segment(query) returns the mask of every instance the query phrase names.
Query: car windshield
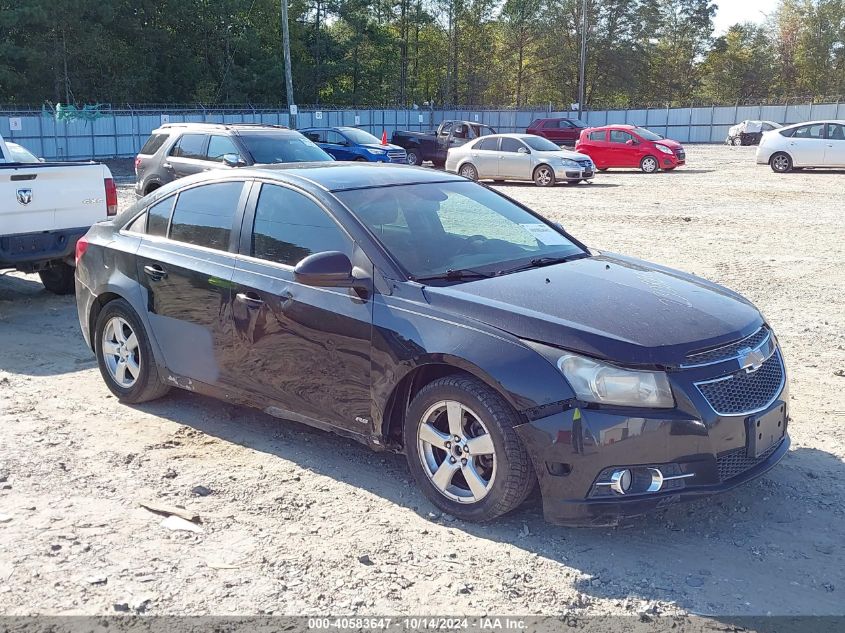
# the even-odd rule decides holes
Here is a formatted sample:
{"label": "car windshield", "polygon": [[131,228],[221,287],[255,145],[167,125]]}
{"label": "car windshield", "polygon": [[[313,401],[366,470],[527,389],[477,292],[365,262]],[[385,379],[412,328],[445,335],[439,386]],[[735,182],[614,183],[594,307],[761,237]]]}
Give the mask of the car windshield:
{"label": "car windshield", "polygon": [[354,128],[343,128],[342,133],[351,141],[355,144],[363,145],[376,144],[381,144],[381,140],[375,136],[365,131]]}
{"label": "car windshield", "polygon": [[[493,275],[533,264],[544,265],[558,260],[587,254],[560,230],[491,190],[470,182],[444,182],[341,191],[336,195],[375,235],[413,279],[423,279],[468,270],[480,276]],[[457,281],[460,276],[455,276],[446,281]]]}
{"label": "car windshield", "polygon": [[663,140],[664,137],[649,130],[641,127],[636,127],[638,128],[634,128],[634,132],[644,139],[650,141],[654,141]]}
{"label": "car windshield", "polygon": [[284,132],[280,133],[272,132],[248,132],[238,135],[251,154],[254,161],[260,164],[269,164],[295,162],[312,162],[333,160],[331,156],[305,137],[297,133]]}
{"label": "car windshield", "polygon": [[560,147],[547,139],[543,137],[535,136],[525,136],[520,139],[532,149],[538,151],[561,151]]}
{"label": "car windshield", "polygon": [[36,163],[40,162],[37,157],[21,146],[13,143],[8,143],[7,146],[10,156],[12,162],[21,163]]}

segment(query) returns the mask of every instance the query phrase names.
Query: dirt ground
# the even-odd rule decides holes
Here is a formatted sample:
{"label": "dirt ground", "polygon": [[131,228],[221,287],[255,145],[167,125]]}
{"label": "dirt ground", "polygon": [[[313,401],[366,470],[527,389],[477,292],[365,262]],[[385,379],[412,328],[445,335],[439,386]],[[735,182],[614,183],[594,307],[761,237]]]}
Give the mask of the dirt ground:
{"label": "dirt ground", "polygon": [[[691,146],[688,168],[649,176],[632,172],[601,173],[594,184],[543,190],[527,185],[503,185],[502,190],[558,221],[591,246],[633,255],[695,273],[742,292],[760,307],[780,336],[790,375],[793,449],[769,475],[728,494],[638,519],[616,529],[568,529],[544,524],[537,501],[490,525],[472,525],[439,514],[414,487],[402,456],[375,454],[342,438],[185,392],[142,406],[122,406],[109,394],[79,331],[74,298],[49,295],[34,276],[0,272],[0,614],[104,614],[141,612],[159,614],[574,614],[699,613],[724,621],[747,614],[845,614],[845,230],[845,173],[810,171],[781,176],[754,164],[754,148]],[[183,506],[201,515],[201,533],[168,530],[159,516],[139,506],[139,498]],[[124,205],[133,200],[129,172],[117,168]]]}

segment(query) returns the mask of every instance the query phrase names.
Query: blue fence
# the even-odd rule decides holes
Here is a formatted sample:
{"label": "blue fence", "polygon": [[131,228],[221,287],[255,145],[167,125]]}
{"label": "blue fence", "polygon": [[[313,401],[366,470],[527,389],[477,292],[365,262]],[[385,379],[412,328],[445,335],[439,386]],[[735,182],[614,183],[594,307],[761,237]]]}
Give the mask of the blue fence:
{"label": "blue fence", "polygon": [[[177,108],[171,109],[127,109],[103,111],[92,120],[60,121],[39,111],[0,111],[0,134],[7,140],[19,143],[37,155],[50,160],[127,157],[135,156],[152,130],[166,122],[264,123],[291,126],[291,118],[286,111],[265,109],[222,110]],[[593,126],[617,123],[640,125],[685,143],[722,143],[731,125],[746,119],[770,120],[785,124],[820,119],[845,119],[845,103],[730,106],[587,111],[583,117],[586,123]],[[539,117],[574,116],[572,112],[540,110],[477,110],[457,109],[415,110],[391,109],[333,110],[301,109],[296,117],[296,127],[323,126],[358,126],[380,137],[383,131],[390,136],[394,130],[429,130],[445,119],[463,119],[487,124],[503,132],[524,131],[531,121]]]}

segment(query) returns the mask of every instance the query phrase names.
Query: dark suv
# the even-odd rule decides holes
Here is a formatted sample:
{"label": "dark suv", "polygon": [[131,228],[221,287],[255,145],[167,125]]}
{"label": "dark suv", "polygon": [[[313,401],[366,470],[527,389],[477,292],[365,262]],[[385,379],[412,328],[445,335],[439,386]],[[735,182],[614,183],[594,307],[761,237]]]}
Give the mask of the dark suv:
{"label": "dark suv", "polygon": [[526,134],[532,134],[544,137],[553,142],[559,145],[563,145],[574,146],[579,138],[581,131],[587,127],[584,123],[577,119],[559,118],[541,118],[532,122],[526,130]]}
{"label": "dark suv", "polygon": [[122,402],[137,403],[162,397],[172,386],[254,406],[271,415],[329,429],[380,450],[404,452],[418,485],[441,510],[465,520],[490,520],[521,505],[538,482],[549,521],[574,524],[615,522],[620,514],[634,514],[727,490],[770,470],[789,449],[786,374],[776,337],[759,312],[740,295],[697,277],[632,258],[593,251],[538,214],[489,188],[440,171],[385,164],[339,162],[329,164],[220,171],[175,181],[137,202],[114,221],[96,224],[77,246],[76,296],[82,332],[96,355],[105,384]]}
{"label": "dark suv", "polygon": [[135,159],[136,184],[135,189],[137,196],[143,196],[176,179],[216,168],[232,168],[264,164],[331,161],[332,157],[300,133],[282,126],[257,124],[176,123],[163,125],[153,132]]}

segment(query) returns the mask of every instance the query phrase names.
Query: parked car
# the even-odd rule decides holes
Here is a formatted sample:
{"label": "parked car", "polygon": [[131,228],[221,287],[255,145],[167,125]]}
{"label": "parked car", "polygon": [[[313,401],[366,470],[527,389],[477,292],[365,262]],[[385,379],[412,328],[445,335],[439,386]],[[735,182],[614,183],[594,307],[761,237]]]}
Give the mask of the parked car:
{"label": "parked car", "polygon": [[483,180],[490,179],[498,181],[514,180],[533,181],[539,186],[552,186],[559,182],[576,183],[593,179],[595,168],[591,159],[586,155],[562,149],[550,140],[535,135],[519,134],[498,134],[488,136],[449,150],[445,169],[471,180]]}
{"label": "parked car", "polygon": [[14,162],[26,164],[44,162],[43,159],[38,158],[31,152],[19,144],[6,141],[6,148],[9,153],[10,162]]}
{"label": "parked car", "polygon": [[679,142],[666,138],[645,128],[628,125],[611,125],[583,130],[576,146],[576,151],[590,156],[600,171],[604,171],[610,168],[639,168],[646,173],[654,173],[662,169],[669,172],[686,163],[685,149]]}
{"label": "parked car", "polygon": [[135,159],[136,186],[135,191],[138,196],[143,196],[176,179],[213,169],[238,168],[260,164],[272,164],[294,162],[317,162],[333,160],[331,156],[298,132],[281,126],[252,124],[173,123],[164,125],[154,130]]}
{"label": "parked car", "polygon": [[587,128],[587,125],[577,119],[563,118],[559,117],[557,118],[543,118],[534,120],[526,130],[526,134],[529,134],[541,136],[559,145],[574,146],[580,137],[581,131]]}
{"label": "parked car", "polygon": [[775,122],[755,120],[746,120],[730,128],[725,143],[729,145],[740,146],[758,145],[763,135],[766,132],[783,127],[782,125]]}
{"label": "parked car", "polygon": [[92,162],[43,162],[21,147],[6,143],[0,136],[0,269],[15,269],[28,273],[38,273],[46,289],[57,294],[68,294],[74,292],[73,255],[77,240],[87,232],[91,225],[117,213],[117,189],[109,169],[104,165]]}
{"label": "parked car", "polygon": [[490,520],[521,505],[539,480],[547,520],[570,524],[610,524],[627,515],[728,490],[771,469],[789,449],[786,375],[777,339],[759,311],[737,293],[694,276],[632,258],[593,251],[544,217],[491,189],[444,172],[388,165],[340,163],[301,167],[217,171],[176,181],[141,199],[112,222],[96,224],[77,248],[77,301],[81,328],[96,357],[106,386],[124,403],[158,399],[172,386],[258,407],[270,414],[338,432],[379,450],[405,452],[413,478],[437,507],[461,520]]}
{"label": "parked car", "polygon": [[774,130],[764,134],[756,155],[757,164],[768,164],[776,173],[787,173],[794,169],[813,168],[845,168],[845,121],[821,121],[791,125],[778,130]]}
{"label": "parked car", "polygon": [[407,163],[413,165],[420,165],[425,161],[431,161],[436,167],[441,168],[445,166],[449,148],[457,147],[480,137],[496,133],[494,128],[482,124],[466,121],[448,120],[441,123],[436,131],[426,132],[396,131],[392,137],[392,144],[405,148],[407,155]]}
{"label": "parked car", "polygon": [[300,130],[300,132],[337,160],[345,161],[380,162],[406,163],[407,159],[405,150],[397,145],[387,144],[383,145],[380,139],[365,131],[352,127],[336,127],[332,128],[308,128]]}

